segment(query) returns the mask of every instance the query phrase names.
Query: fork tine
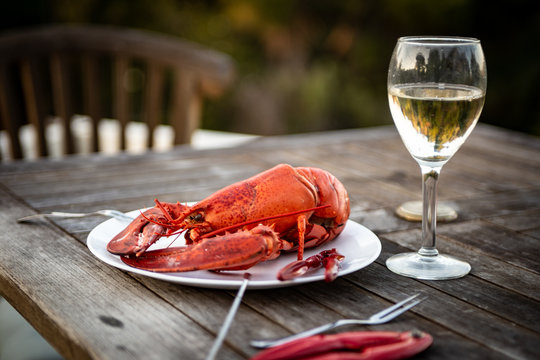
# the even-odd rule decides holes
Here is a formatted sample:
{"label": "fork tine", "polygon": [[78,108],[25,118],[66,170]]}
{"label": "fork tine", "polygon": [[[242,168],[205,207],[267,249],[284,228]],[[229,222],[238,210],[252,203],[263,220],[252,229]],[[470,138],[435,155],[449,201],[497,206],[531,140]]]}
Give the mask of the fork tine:
{"label": "fork tine", "polygon": [[373,315],[370,319],[376,319],[383,320],[381,319],[389,320],[399,315],[421,302],[426,299],[426,297],[412,301],[417,298],[421,294],[416,294],[408,298],[399,302],[394,305],[383,310]]}
{"label": "fork tine", "polygon": [[396,310],[401,307],[405,304],[411,301],[419,296],[420,294],[418,293],[395,304],[387,308],[386,308],[379,312],[373,315],[373,317],[381,317],[386,315]]}
{"label": "fork tine", "polygon": [[385,321],[389,321],[393,319],[408,310],[415,306],[426,299],[428,297],[424,297],[409,303],[408,305],[401,307],[403,308],[398,309],[392,313],[390,313],[381,319]]}

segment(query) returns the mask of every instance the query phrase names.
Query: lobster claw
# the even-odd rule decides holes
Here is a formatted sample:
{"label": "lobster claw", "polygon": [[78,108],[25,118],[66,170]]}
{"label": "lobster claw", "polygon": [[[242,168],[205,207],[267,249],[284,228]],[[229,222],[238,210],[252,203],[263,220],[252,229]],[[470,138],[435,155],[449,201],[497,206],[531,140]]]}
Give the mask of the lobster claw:
{"label": "lobster claw", "polygon": [[160,211],[155,207],[144,212],[135,219],[122,231],[118,234],[108,243],[107,248],[108,251],[114,254],[139,254],[143,252],[162,236],[166,233],[167,229],[157,224],[149,222],[148,219],[159,215]]}
{"label": "lobster claw", "polygon": [[401,332],[385,332],[364,331],[360,332],[348,332],[330,335],[317,335],[292,341],[263,351],[254,356],[251,360],[275,360],[302,359],[306,358],[323,360],[324,359],[364,360],[383,359],[404,359],[416,355],[430,346],[433,340],[432,336],[426,333],[418,331]]}
{"label": "lobster claw", "polygon": [[171,226],[164,225],[170,223],[173,218],[180,217],[186,210],[188,206],[179,203],[175,204],[169,203],[160,203],[158,207],[151,208],[142,213],[136,218],[123,230],[110,241],[107,246],[107,250],[113,254],[120,255],[134,255],[138,256],[143,253],[154,243],[161,237],[168,234],[171,230]]}
{"label": "lobster claw", "polygon": [[282,245],[277,234],[269,226],[259,225],[253,229],[204,239],[192,245],[185,247],[177,247],[148,251],[136,256],[121,257],[122,261],[132,267],[155,272],[179,272],[201,270],[237,270],[246,269],[260,262],[278,255]]}

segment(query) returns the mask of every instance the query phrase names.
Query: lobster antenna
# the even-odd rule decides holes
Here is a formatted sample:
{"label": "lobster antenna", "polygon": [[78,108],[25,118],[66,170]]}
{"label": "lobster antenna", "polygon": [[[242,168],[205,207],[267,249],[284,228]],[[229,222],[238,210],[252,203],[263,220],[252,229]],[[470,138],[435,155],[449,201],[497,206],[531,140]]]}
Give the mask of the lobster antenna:
{"label": "lobster antenna", "polygon": [[155,203],[162,212],[167,219],[168,221],[172,222],[174,221],[170,215],[166,210],[160,201],[156,198],[154,201]]}
{"label": "lobster antenna", "polygon": [[269,220],[286,217],[303,213],[322,209],[332,206],[328,204],[321,206],[300,210],[282,214],[265,217],[260,218],[236,224],[216,230],[212,232],[204,234],[200,238],[202,239],[217,235],[218,234],[225,231],[236,229],[243,226]]}

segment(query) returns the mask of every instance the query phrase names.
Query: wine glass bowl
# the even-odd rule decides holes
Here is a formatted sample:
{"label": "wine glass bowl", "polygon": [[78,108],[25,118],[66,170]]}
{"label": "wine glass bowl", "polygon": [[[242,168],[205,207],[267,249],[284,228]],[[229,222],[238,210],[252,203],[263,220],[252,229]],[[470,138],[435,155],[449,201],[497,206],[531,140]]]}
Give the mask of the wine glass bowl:
{"label": "wine glass bowl", "polygon": [[395,255],[387,260],[387,267],[398,274],[423,279],[447,279],[465,276],[470,270],[470,264],[446,255],[440,255],[435,247],[436,233],[436,184],[443,165],[455,154],[471,133],[480,115],[484,102],[487,82],[486,67],[483,52],[479,40],[472,38],[448,37],[403,37],[398,40],[391,59],[388,76],[388,96],[390,109],[395,125],[406,148],[419,165],[423,176],[422,231],[422,247],[418,252]]}

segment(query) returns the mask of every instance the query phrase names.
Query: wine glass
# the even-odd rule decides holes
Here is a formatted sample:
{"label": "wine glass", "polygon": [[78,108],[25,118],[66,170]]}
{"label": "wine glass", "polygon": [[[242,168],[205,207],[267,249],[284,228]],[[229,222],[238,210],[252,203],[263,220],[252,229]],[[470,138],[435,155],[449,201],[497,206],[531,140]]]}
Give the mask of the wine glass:
{"label": "wine glass", "polygon": [[471,267],[468,263],[453,257],[439,254],[436,248],[436,185],[442,167],[455,153],[471,133],[480,115],[484,102],[487,80],[485,61],[480,41],[474,38],[413,36],[399,38],[391,58],[388,76],[388,96],[391,113],[397,129],[406,148],[419,165],[423,178],[422,229],[422,243],[420,251],[395,255],[386,260],[386,264],[389,269],[398,274],[415,278],[434,280],[459,278],[469,273]]}

